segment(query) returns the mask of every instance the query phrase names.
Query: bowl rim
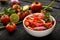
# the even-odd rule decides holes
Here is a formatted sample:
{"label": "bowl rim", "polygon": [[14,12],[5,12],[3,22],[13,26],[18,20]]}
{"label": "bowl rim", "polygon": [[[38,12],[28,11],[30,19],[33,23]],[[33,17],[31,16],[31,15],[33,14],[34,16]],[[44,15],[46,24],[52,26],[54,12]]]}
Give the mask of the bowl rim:
{"label": "bowl rim", "polygon": [[41,32],[49,30],[55,27],[56,23],[56,22],[55,18],[51,15],[52,18],[54,22],[54,25],[50,28],[42,31],[38,31],[32,30],[26,27],[24,23],[25,19],[28,17],[33,15],[34,14],[41,14],[39,13],[35,13],[31,14],[25,17],[23,21],[23,24],[24,28],[30,30],[30,31]]}

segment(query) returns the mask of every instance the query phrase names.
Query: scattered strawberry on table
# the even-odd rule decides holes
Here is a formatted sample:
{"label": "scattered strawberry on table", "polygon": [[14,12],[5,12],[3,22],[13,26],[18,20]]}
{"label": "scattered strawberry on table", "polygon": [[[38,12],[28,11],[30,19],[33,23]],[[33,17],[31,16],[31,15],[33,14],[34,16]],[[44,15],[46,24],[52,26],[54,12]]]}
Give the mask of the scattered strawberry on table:
{"label": "scattered strawberry on table", "polygon": [[31,5],[31,9],[33,12],[37,12],[41,10],[42,8],[42,3],[38,2],[33,2]]}
{"label": "scattered strawberry on table", "polygon": [[16,24],[14,23],[10,23],[6,25],[6,30],[9,32],[14,32],[16,28]]}
{"label": "scattered strawberry on table", "polygon": [[2,15],[1,18],[1,23],[6,24],[10,21],[10,17],[7,15]]}

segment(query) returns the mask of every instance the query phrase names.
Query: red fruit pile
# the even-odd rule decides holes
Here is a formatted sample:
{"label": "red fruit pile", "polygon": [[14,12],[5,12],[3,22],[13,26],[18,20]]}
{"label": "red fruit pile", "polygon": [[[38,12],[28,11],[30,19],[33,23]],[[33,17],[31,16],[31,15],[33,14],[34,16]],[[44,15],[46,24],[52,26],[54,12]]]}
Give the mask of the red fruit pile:
{"label": "red fruit pile", "polygon": [[41,14],[36,13],[38,14],[33,14],[33,16],[31,16],[27,17],[25,21],[24,22],[26,27],[27,27],[32,30],[45,30],[52,27],[53,26],[53,22],[51,21],[46,23],[45,19],[44,21],[45,17],[44,14],[40,13]]}

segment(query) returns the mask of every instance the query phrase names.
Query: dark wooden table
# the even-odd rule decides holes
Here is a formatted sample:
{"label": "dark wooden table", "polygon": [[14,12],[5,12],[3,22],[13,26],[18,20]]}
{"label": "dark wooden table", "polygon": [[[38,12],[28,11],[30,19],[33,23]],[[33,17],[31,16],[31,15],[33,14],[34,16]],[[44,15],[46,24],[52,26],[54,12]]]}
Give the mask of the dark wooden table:
{"label": "dark wooden table", "polygon": [[[34,37],[28,34],[25,30],[22,23],[17,25],[17,28],[15,32],[11,34],[8,33],[5,29],[0,31],[0,40],[60,40],[60,0],[56,0],[56,1],[53,6],[52,4],[53,9],[54,8],[52,12],[50,12],[52,16],[54,16],[56,20],[56,22],[57,22],[54,30],[50,35],[43,37],[40,38]],[[20,0],[20,3],[22,6],[27,4],[27,5],[32,3],[34,0]],[[50,0],[36,0],[42,2],[43,5],[47,5],[52,1]],[[0,12],[4,10],[2,9],[5,7],[10,7],[10,5],[8,4],[4,5],[0,5]],[[1,7],[2,7],[2,8],[1,9]]]}

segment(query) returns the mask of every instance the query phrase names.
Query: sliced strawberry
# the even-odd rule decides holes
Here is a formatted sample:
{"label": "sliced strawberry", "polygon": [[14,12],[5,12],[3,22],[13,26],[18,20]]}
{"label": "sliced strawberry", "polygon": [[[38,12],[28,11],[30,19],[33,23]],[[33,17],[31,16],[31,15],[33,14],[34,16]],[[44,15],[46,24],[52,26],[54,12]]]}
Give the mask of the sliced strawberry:
{"label": "sliced strawberry", "polygon": [[34,30],[39,30],[37,31],[45,30],[47,28],[43,26],[40,27],[35,27]]}
{"label": "sliced strawberry", "polygon": [[28,26],[29,29],[33,30],[33,28]]}
{"label": "sliced strawberry", "polygon": [[49,22],[44,25],[48,28],[51,28],[53,26],[52,22]]}
{"label": "sliced strawberry", "polygon": [[29,22],[25,22],[25,25],[28,26],[29,26]]}

